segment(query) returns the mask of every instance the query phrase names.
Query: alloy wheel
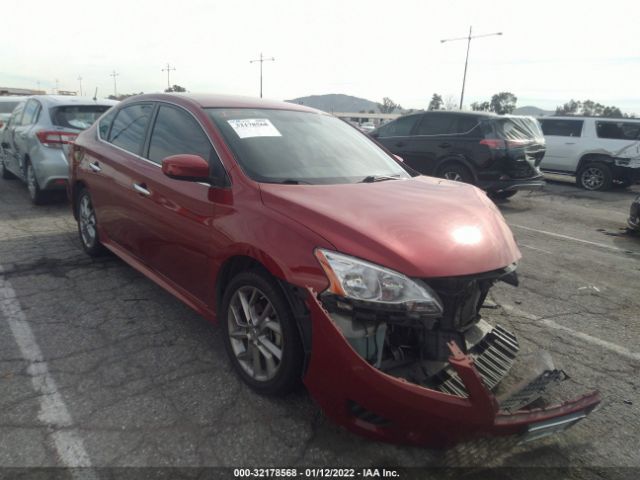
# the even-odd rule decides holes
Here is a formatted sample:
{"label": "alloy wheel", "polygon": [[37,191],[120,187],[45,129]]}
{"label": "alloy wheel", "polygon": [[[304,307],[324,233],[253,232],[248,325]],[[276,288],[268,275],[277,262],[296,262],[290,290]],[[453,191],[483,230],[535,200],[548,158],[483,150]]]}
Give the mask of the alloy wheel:
{"label": "alloy wheel", "polygon": [[456,181],[462,181],[462,177],[459,172],[452,171],[448,171],[450,172],[445,172],[443,176],[444,176],[445,179]]}
{"label": "alloy wheel", "polygon": [[593,167],[588,167],[582,174],[582,183],[586,189],[591,190],[596,190],[600,189],[604,185],[605,179],[603,172],[599,168]]}
{"label": "alloy wheel", "polygon": [[275,377],[281,366],[284,345],[281,325],[278,314],[267,296],[258,288],[251,286],[243,286],[234,293],[230,301],[227,322],[231,347],[238,362],[247,375],[259,382],[267,382]]}
{"label": "alloy wheel", "polygon": [[81,237],[83,242],[87,248],[91,248],[95,244],[96,238],[96,219],[94,210],[89,195],[83,195],[80,201],[79,208],[79,220]]}

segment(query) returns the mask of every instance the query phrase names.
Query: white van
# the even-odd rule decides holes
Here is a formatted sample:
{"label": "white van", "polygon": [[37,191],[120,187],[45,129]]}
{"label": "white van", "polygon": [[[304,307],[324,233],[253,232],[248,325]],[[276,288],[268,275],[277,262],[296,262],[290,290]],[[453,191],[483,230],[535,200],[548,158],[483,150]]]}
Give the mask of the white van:
{"label": "white van", "polygon": [[630,119],[616,119],[600,117],[561,117],[551,116],[538,118],[546,140],[546,153],[539,167],[544,171],[560,174],[575,175],[578,186],[590,190],[607,190],[615,183],[628,186],[640,179],[640,120]]}

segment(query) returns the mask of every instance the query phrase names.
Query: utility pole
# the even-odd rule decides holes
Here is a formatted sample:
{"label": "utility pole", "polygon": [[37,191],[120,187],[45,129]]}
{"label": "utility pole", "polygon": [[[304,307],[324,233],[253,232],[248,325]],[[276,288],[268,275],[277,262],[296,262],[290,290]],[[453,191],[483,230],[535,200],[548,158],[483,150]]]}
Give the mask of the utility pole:
{"label": "utility pole", "polygon": [[162,69],[163,73],[165,70],[167,73],[167,84],[169,90],[171,88],[170,79],[170,73],[171,71],[175,71],[176,69],[175,67],[171,67],[169,63],[167,63],[166,68],[164,68]]}
{"label": "utility pole", "polygon": [[56,77],[55,82],[55,92],[57,95],[59,88],[59,81]]}
{"label": "utility pole", "polygon": [[478,35],[472,36],[472,26],[470,26],[469,33],[467,37],[461,37],[446,39],[441,40],[441,43],[450,42],[450,41],[467,40],[467,48],[465,62],[463,78],[461,95],[460,100],[460,109],[462,109],[464,96],[465,87],[470,45],[472,39],[491,36],[501,36],[503,32],[498,32],[487,34]]}
{"label": "utility pole", "polygon": [[251,60],[250,63],[260,62],[260,98],[262,98],[263,94],[263,63],[266,61],[275,61],[275,57],[264,58],[262,53],[260,53],[260,57],[259,59]]}
{"label": "utility pole", "polygon": [[114,69],[111,74],[108,76],[112,76],[113,77],[114,89],[114,96],[117,97],[117,86],[116,77],[119,76],[119,72],[118,74]]}
{"label": "utility pole", "polygon": [[79,82],[80,92],[80,96],[84,95],[83,94],[82,87],[82,78],[80,75],[77,79]]}

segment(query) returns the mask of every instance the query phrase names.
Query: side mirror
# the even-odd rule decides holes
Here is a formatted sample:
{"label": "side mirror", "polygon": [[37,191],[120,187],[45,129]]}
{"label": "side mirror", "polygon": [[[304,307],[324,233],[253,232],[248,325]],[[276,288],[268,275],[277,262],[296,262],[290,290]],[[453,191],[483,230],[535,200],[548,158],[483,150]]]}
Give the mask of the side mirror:
{"label": "side mirror", "polygon": [[173,179],[186,181],[199,182],[211,182],[211,178],[208,163],[201,157],[197,155],[185,154],[179,154],[164,158],[162,161],[162,170],[165,175]]}

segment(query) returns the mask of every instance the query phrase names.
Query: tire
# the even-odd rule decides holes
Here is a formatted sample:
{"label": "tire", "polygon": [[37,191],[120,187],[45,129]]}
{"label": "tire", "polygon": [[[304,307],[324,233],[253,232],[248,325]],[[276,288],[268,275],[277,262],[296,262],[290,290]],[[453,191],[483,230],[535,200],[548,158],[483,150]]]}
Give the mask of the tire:
{"label": "tire", "polygon": [[508,191],[491,192],[489,196],[495,199],[507,199],[512,197],[518,193],[518,191],[516,190],[511,190],[509,191]]}
{"label": "tire", "polygon": [[297,326],[289,305],[278,285],[269,275],[260,271],[249,271],[240,273],[233,278],[226,289],[223,298],[219,325],[225,330],[223,335],[225,346],[231,362],[243,381],[256,392],[267,395],[282,395],[291,391],[298,387],[302,376],[303,356],[302,346]]}
{"label": "tire", "polygon": [[34,167],[32,165],[30,160],[26,160],[26,168],[25,177],[29,194],[31,200],[34,205],[42,205],[46,204],[49,198],[48,193],[42,190],[41,189],[36,176]]}
{"label": "tire", "polygon": [[437,176],[443,178],[450,180],[457,181],[465,183],[474,184],[474,178],[472,173],[467,167],[460,163],[456,162],[450,162],[445,164],[439,168]]}
{"label": "tire", "polygon": [[76,208],[78,231],[83,250],[91,257],[98,257],[107,253],[107,251],[100,241],[97,226],[97,219],[90,195],[87,189],[82,189],[79,193],[77,199]]}
{"label": "tire", "polygon": [[609,166],[602,162],[587,162],[581,167],[577,173],[576,180],[577,185],[584,189],[594,191],[601,191],[611,189],[613,184],[613,179],[611,170]]}
{"label": "tire", "polygon": [[0,166],[1,174],[2,178],[6,180],[11,180],[16,178],[16,176],[8,170],[6,169],[5,164],[4,157],[0,162]]}

